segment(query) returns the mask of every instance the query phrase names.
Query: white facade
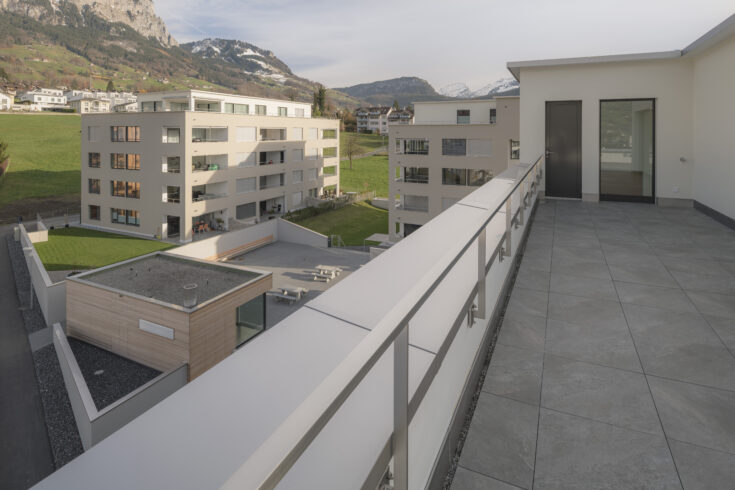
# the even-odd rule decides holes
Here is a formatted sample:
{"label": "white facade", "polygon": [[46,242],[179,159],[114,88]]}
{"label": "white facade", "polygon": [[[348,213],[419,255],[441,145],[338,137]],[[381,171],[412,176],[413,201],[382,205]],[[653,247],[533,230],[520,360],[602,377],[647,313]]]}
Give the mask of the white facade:
{"label": "white facade", "polygon": [[458,119],[457,111],[462,109],[470,111],[469,124],[491,124],[495,122],[491,120],[491,111],[496,108],[496,100],[473,100],[429,102],[418,102],[414,103],[414,124],[459,124]]}
{"label": "white facade", "polygon": [[655,199],[659,204],[680,205],[703,204],[735,219],[735,203],[726,197],[732,195],[731,183],[735,181],[735,166],[731,163],[735,148],[732,113],[735,103],[735,15],[684,50],[647,54],[522,62],[510,62],[507,67],[522,84],[520,115],[521,160],[531,161],[546,153],[546,103],[556,101],[581,101],[581,198],[594,201],[600,199],[600,103],[607,100],[650,99],[655,101],[654,161]]}
{"label": "white facade", "polygon": [[195,90],[183,90],[185,91],[161,92],[139,94],[137,99],[139,110],[143,112],[178,111],[187,110],[203,112],[214,112],[250,115],[292,117],[305,118],[311,118],[311,104],[289,101],[218,93]]}
{"label": "white facade", "polygon": [[0,110],[5,111],[11,110],[13,108],[14,102],[14,97],[3,93],[0,93]]}
{"label": "white facade", "polygon": [[25,92],[20,95],[20,102],[30,102],[31,105],[40,110],[54,108],[63,108],[67,106],[67,100],[62,91],[53,89],[42,89],[44,88]]}

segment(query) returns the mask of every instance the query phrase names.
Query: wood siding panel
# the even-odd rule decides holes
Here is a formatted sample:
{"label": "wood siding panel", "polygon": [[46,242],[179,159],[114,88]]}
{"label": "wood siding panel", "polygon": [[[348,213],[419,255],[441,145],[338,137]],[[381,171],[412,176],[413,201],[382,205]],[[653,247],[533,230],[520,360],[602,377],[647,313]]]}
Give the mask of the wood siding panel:
{"label": "wood siding panel", "polygon": [[[188,314],[143,300],[73,281],[67,281],[67,334],[148,366],[163,371],[169,370],[189,361],[189,344],[190,340]],[[140,318],[174,329],[174,340],[166,339],[139,329],[138,324]]]}
{"label": "wood siding panel", "polygon": [[272,288],[272,276],[269,275],[243,289],[239,290],[192,313],[190,320],[190,337],[191,347],[189,359],[189,372],[190,380],[195,378],[231,354],[236,346],[236,308],[262,294]]}

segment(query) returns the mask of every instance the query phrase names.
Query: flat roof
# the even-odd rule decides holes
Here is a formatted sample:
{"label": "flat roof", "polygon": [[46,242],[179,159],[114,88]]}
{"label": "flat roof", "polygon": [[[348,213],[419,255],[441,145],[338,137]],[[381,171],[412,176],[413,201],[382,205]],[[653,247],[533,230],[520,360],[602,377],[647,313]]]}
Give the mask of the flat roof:
{"label": "flat roof", "polygon": [[259,100],[290,103],[295,104],[312,106],[309,102],[291,101],[293,100],[263,97],[233,93],[217,92],[194,89],[186,89],[182,90],[162,91],[145,92],[147,93],[138,93],[138,99],[147,99],[151,97],[173,97],[185,94],[220,97],[229,97],[244,98],[254,100]]}
{"label": "flat roof", "polygon": [[603,56],[535,60],[507,62],[507,68],[518,81],[521,68],[572,65],[617,62],[646,61],[679,58],[691,54],[695,54],[717,44],[735,34],[735,13],[681,50],[677,50],[658,52],[624,54]]}
{"label": "flat roof", "polygon": [[[175,306],[185,310],[195,309],[212,300],[271,274],[270,272],[247,269],[231,265],[181,257],[160,252],[150,254],[67,278],[70,280],[100,286],[121,293]],[[184,307],[184,301],[188,294],[183,286],[196,283],[197,305],[193,308]]]}

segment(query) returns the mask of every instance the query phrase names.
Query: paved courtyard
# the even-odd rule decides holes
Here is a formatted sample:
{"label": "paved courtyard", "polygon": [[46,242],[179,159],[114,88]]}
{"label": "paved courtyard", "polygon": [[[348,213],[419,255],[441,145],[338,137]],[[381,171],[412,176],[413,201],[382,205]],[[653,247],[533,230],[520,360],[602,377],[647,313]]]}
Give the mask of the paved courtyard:
{"label": "paved courtyard", "polygon": [[[273,272],[273,288],[293,286],[306,288],[310,292],[299,302],[292,304],[277,301],[274,297],[267,296],[266,319],[266,327],[271,327],[323,292],[343,279],[369,261],[369,253],[343,248],[323,248],[278,241],[245,254],[229,261],[233,264],[253,267]],[[317,265],[337,266],[343,269],[342,273],[330,282],[314,281],[311,274]]]}
{"label": "paved courtyard", "polygon": [[693,209],[658,208],[652,205],[547,200],[539,205],[497,343],[453,481],[453,489],[510,489],[735,488],[735,243],[735,232]]}

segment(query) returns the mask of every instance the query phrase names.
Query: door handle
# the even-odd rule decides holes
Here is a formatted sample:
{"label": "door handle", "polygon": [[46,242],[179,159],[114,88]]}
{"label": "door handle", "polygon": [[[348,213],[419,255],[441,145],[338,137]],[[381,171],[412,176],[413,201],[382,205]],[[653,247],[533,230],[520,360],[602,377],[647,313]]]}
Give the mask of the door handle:
{"label": "door handle", "polygon": [[545,152],[545,157],[547,160],[550,156],[551,155],[556,153],[547,149]]}

